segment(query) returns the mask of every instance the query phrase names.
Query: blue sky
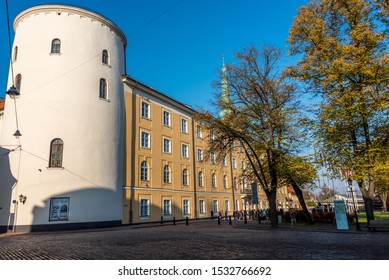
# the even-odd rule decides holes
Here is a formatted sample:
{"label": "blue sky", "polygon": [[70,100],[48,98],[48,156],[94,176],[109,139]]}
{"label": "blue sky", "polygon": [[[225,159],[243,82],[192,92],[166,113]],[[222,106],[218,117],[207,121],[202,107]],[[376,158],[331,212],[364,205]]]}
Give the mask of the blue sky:
{"label": "blue sky", "polygon": [[[61,2],[63,1],[8,0],[11,25],[16,15],[29,7],[42,4],[66,4],[78,6],[95,11],[115,22],[123,31],[126,35],[128,40],[127,53],[127,74],[168,95],[196,109],[200,106],[206,107],[215,92],[211,84],[218,76],[218,70],[221,66],[223,53],[227,62],[232,62],[234,53],[249,45],[254,44],[259,48],[265,44],[279,47],[287,53],[286,46],[286,41],[293,18],[297,13],[298,7],[307,4],[308,0],[197,0],[100,0],[90,1],[82,0]],[[5,0],[0,4],[0,89],[0,96],[4,97],[9,64],[9,53],[5,4]],[[293,63],[296,59],[286,57],[286,63]]]}

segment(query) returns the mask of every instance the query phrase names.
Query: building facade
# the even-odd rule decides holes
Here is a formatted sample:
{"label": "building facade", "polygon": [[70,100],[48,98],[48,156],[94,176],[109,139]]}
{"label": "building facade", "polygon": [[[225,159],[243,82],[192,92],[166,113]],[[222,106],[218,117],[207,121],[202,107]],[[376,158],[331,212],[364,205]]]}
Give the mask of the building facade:
{"label": "building facade", "polygon": [[[237,142],[228,154],[219,158],[207,150],[209,142],[213,140],[213,135],[194,119],[195,111],[190,107],[140,82],[125,74],[125,57],[126,37],[114,23],[99,14],[80,8],[60,5],[45,5],[30,8],[18,15],[14,22],[15,37],[13,45],[12,62],[13,69],[9,74],[8,88],[14,85],[21,95],[14,100],[8,95],[0,110],[0,232],[82,228],[151,222],[176,219],[200,219],[221,214],[228,215],[238,211],[269,208],[263,190],[257,189],[259,201],[257,205],[252,204],[253,193],[250,182],[244,176],[247,166],[243,151]],[[279,207],[285,206],[284,192],[280,194]]]}

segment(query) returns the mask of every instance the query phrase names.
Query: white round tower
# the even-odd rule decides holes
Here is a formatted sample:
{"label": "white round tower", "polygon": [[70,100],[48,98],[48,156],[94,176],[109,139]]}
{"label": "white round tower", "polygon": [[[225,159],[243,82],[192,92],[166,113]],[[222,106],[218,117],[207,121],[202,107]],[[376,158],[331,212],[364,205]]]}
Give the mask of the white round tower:
{"label": "white round tower", "polygon": [[[19,14],[14,21],[15,36],[12,53],[13,75],[10,69],[8,88],[14,84],[21,94],[18,98],[12,99],[7,95],[0,140],[0,228],[21,231],[80,228],[117,225],[121,224],[122,209],[121,204],[122,174],[124,112],[124,103],[122,77],[125,72],[125,56],[126,38],[122,31],[111,21],[96,13],[81,8],[59,5],[43,5],[30,8]],[[14,135],[17,129],[21,135],[18,139]]]}

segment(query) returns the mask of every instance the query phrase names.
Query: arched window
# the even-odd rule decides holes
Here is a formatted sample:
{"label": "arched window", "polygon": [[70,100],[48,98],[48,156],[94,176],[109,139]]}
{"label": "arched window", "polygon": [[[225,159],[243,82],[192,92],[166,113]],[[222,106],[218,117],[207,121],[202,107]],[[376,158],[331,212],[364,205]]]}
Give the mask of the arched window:
{"label": "arched window", "polygon": [[236,190],[237,188],[238,190],[237,179],[235,176],[233,179],[233,186]]}
{"label": "arched window", "polygon": [[203,184],[203,172],[200,171],[198,175],[198,183],[200,187],[201,187],[205,186]]}
{"label": "arched window", "polygon": [[59,39],[55,39],[52,41],[51,48],[51,53],[60,53],[61,45],[61,41]]}
{"label": "arched window", "polygon": [[164,168],[163,173],[164,171],[163,177],[164,175],[163,179],[164,177],[164,183],[168,184],[169,182],[170,184],[170,169],[168,165],[165,165]]}
{"label": "arched window", "polygon": [[144,160],[141,164],[141,181],[148,181],[149,179],[149,170],[148,163],[145,161]]}
{"label": "arched window", "polygon": [[108,52],[107,50],[103,50],[102,53],[102,63],[108,65],[109,63],[109,57]]}
{"label": "arched window", "polygon": [[14,47],[13,60],[16,61],[17,60],[18,52],[18,46],[16,46]]}
{"label": "arched window", "polygon": [[15,86],[16,88],[19,92],[20,93],[22,79],[22,75],[20,74],[18,74],[15,78]]}
{"label": "arched window", "polygon": [[57,138],[57,139],[52,140],[50,147],[50,156],[49,167],[62,167],[63,149],[63,142],[61,139]]}
{"label": "arched window", "polygon": [[212,175],[212,187],[215,188],[216,188],[216,175],[214,172]]}
{"label": "arched window", "polygon": [[107,99],[107,84],[106,80],[102,78],[101,80],[100,78],[100,86],[99,93],[99,97],[103,99]]}
{"label": "arched window", "polygon": [[182,173],[182,184],[185,186],[189,185],[188,184],[188,173],[187,169],[184,169]]}

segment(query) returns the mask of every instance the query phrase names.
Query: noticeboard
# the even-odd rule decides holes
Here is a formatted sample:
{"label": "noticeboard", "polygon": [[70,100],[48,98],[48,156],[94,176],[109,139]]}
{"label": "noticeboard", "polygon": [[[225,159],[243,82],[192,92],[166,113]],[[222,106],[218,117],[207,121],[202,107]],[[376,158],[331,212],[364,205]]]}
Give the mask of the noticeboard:
{"label": "noticeboard", "polygon": [[342,200],[335,200],[334,203],[335,216],[337,228],[339,230],[347,230],[349,229],[348,225],[347,216],[346,206],[344,201]]}

